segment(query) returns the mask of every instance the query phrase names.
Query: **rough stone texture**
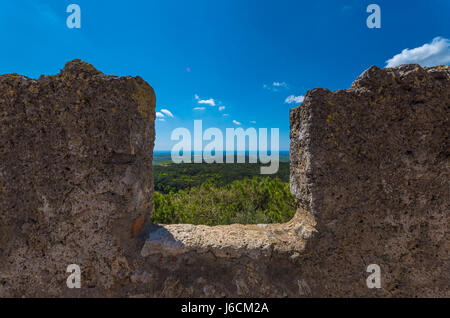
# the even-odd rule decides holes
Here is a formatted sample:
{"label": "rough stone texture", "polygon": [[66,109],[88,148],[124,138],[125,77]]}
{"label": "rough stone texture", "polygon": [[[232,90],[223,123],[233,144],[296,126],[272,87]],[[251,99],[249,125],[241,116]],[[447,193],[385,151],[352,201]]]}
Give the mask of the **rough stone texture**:
{"label": "rough stone texture", "polygon": [[[350,89],[333,92],[325,89],[314,89],[307,94],[302,105],[291,111],[291,189],[298,200],[299,207],[311,213],[315,217],[317,234],[307,245],[311,254],[302,265],[302,274],[316,296],[375,296],[390,297],[407,296],[438,297],[450,297],[449,236],[449,194],[450,166],[449,156],[450,72],[448,66],[425,68],[415,65],[406,65],[391,69],[370,68],[355,81]],[[369,290],[365,283],[365,268],[372,263],[380,265],[382,274],[382,288]]]}
{"label": "rough stone texture", "polygon": [[[0,191],[2,206],[0,214],[0,296],[149,297],[341,297],[449,296],[449,259],[448,220],[449,198],[449,142],[450,72],[448,67],[422,68],[416,65],[407,65],[394,69],[372,68],[362,74],[349,89],[332,92],[320,88],[308,92],[303,104],[291,112],[291,188],[297,199],[298,209],[293,219],[285,224],[216,226],[168,225],[147,225],[152,199],[151,162],[154,132],[154,95],[152,89],[140,79],[105,76],[85,63],[75,61],[68,64],[61,74],[36,81],[16,75],[0,76],[1,126],[3,141],[0,145]],[[73,262],[82,266],[82,289],[67,290],[65,268]],[[380,264],[382,272],[382,289],[367,289],[367,265]]]}
{"label": "rough stone texture", "polygon": [[84,288],[96,295],[107,295],[106,290],[114,291],[129,275],[142,245],[131,239],[132,235],[136,236],[148,219],[152,209],[152,157],[154,141],[155,96],[152,88],[140,78],[106,76],[87,63],[76,60],[66,64],[65,68],[56,76],[42,76],[37,80],[14,74],[0,76],[0,203],[0,296],[60,296],[72,291],[66,288],[67,266],[72,263],[80,265],[83,273],[82,282]]}
{"label": "rough stone texture", "polygon": [[255,259],[263,257],[269,257],[275,254],[291,254],[302,252],[305,247],[306,240],[314,231],[314,227],[305,220],[298,222],[298,217],[285,224],[273,224],[245,225],[237,224],[226,226],[196,226],[188,224],[178,224],[153,227],[141,252],[143,257],[156,254],[177,255],[185,253],[202,254],[209,252],[217,258],[237,258],[245,256]]}
{"label": "rough stone texture", "polygon": [[144,274],[154,277],[151,297],[305,297],[311,295],[311,290],[300,274],[301,257],[304,253],[307,240],[311,237],[314,231],[314,219],[309,215],[299,210],[292,220],[284,224],[271,224],[249,225],[234,224],[227,226],[197,226],[185,224],[169,225],[152,225],[148,238],[140,254],[146,258]]}

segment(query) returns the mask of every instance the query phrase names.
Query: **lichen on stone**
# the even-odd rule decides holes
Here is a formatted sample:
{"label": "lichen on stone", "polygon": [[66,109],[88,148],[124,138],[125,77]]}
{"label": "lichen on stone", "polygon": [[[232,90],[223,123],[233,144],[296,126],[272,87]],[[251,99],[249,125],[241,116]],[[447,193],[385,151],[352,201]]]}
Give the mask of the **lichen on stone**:
{"label": "lichen on stone", "polygon": [[146,118],[150,120],[154,119],[155,97],[153,91],[149,86],[142,82],[137,80],[133,80],[135,85],[135,91],[132,95],[132,99],[133,98],[137,104],[138,110],[142,117]]}

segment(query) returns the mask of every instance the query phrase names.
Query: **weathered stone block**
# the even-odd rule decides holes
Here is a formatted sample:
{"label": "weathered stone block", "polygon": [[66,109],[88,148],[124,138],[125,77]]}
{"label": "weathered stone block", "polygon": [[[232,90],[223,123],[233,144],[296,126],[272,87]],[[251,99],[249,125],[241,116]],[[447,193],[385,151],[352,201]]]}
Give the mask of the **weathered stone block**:
{"label": "weathered stone block", "polygon": [[[324,296],[449,296],[449,198],[450,162],[449,157],[450,71],[448,66],[425,68],[415,65],[404,65],[393,69],[370,68],[355,81],[350,89],[332,92],[325,89],[315,89],[308,92],[302,105],[291,111],[291,188],[301,209],[312,213],[316,220],[318,233],[308,244],[309,257],[302,266],[302,271],[315,295]],[[364,270],[373,262],[381,267],[382,289],[367,289],[365,280],[368,275]]]}
{"label": "weathered stone block", "polygon": [[154,140],[155,96],[152,88],[140,78],[107,76],[98,71],[92,66],[79,60],[75,60],[66,64],[65,68],[56,76],[42,76],[37,80],[14,74],[0,76],[0,250],[0,296],[59,296],[76,292],[66,288],[66,267],[74,262],[83,268],[83,293],[90,289],[92,295],[106,295],[103,290],[113,290],[130,274],[135,256],[139,254],[138,245],[132,236],[137,236],[147,222],[152,209],[152,159]]}

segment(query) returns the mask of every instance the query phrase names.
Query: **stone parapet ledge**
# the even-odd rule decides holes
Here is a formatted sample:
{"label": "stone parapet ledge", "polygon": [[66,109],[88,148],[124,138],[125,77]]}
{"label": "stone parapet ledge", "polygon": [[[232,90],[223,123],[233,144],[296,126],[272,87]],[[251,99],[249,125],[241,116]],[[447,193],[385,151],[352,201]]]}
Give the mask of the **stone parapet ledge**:
{"label": "stone parapet ledge", "polygon": [[143,257],[158,254],[165,256],[178,256],[188,253],[206,254],[211,253],[218,258],[237,258],[246,256],[255,259],[262,257],[270,257],[276,254],[286,254],[294,258],[298,257],[304,249],[307,241],[314,231],[314,219],[310,217],[303,211],[299,211],[291,221],[284,224],[270,224],[248,225],[235,224],[224,226],[210,226],[185,224],[163,225],[152,225],[148,237],[141,251]]}

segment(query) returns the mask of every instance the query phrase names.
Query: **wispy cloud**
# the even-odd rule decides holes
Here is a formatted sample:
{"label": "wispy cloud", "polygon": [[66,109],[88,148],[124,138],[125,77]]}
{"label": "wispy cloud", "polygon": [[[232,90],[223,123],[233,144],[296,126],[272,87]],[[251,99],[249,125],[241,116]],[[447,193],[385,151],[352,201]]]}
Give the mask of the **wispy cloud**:
{"label": "wispy cloud", "polygon": [[288,86],[287,83],[283,82],[273,82],[273,83],[272,85],[276,87],[286,87]]}
{"label": "wispy cloud", "polygon": [[214,99],[210,98],[212,99],[204,100],[198,100],[199,105],[200,104],[204,104],[212,106],[215,106],[216,105]]}
{"label": "wispy cloud", "polygon": [[194,107],[193,110],[199,111],[200,110],[204,110],[207,108],[203,107]]}
{"label": "wispy cloud", "polygon": [[256,121],[250,121],[250,123],[255,124],[256,124]]}
{"label": "wispy cloud", "polygon": [[285,99],[285,103],[289,104],[296,103],[302,103],[304,100],[304,96],[300,95],[300,96],[291,95],[289,96]]}
{"label": "wispy cloud", "polygon": [[166,109],[161,109],[161,112],[168,116],[173,118],[174,116],[171,111],[170,111]]}
{"label": "wispy cloud", "polygon": [[216,106],[216,103],[214,99],[213,98],[207,99],[201,99],[197,93],[196,95],[195,93],[194,98],[197,100],[198,104],[204,104],[212,106]]}
{"label": "wispy cloud", "polygon": [[230,115],[228,114],[223,114],[223,117],[228,117]]}
{"label": "wispy cloud", "polygon": [[167,121],[163,118],[158,118],[157,121],[163,122]]}
{"label": "wispy cloud", "polygon": [[281,89],[286,89],[288,88],[288,84],[285,82],[274,82],[271,84],[264,84],[263,87],[264,89],[275,92],[279,91]]}
{"label": "wispy cloud", "polygon": [[231,121],[236,125],[241,125],[241,123],[235,120]]}
{"label": "wispy cloud", "polygon": [[224,106],[219,106],[218,110],[219,108],[219,111],[222,111],[226,109],[226,107]]}
{"label": "wispy cloud", "polygon": [[432,40],[432,42],[413,49],[406,48],[400,53],[394,56],[390,59],[386,61],[386,67],[394,67],[403,64],[418,64],[422,66],[433,66],[442,64],[446,65],[450,63],[450,40],[445,38],[437,37]]}
{"label": "wispy cloud", "polygon": [[61,15],[56,12],[49,4],[41,1],[28,1],[27,4],[31,6],[34,11],[35,11],[37,16],[41,16],[43,17],[42,21],[47,21],[45,22],[55,24],[57,25],[63,23],[65,23],[65,18]]}
{"label": "wispy cloud", "polygon": [[165,117],[163,113],[159,112],[156,112],[156,116],[157,118],[161,118]]}

